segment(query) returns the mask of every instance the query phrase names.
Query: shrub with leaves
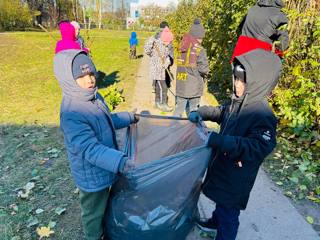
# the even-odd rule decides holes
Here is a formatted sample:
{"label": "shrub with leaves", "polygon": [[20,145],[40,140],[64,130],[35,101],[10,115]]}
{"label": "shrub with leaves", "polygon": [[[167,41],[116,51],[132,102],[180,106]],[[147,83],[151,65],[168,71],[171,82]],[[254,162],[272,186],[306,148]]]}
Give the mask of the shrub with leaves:
{"label": "shrub with leaves", "polygon": [[1,0],[0,3],[0,29],[1,31],[5,31],[17,29],[23,29],[23,28],[31,26],[32,19],[32,15],[28,5],[19,0]]}
{"label": "shrub with leaves", "polygon": [[[276,157],[267,160],[267,166],[271,167],[270,172],[275,178],[279,185],[285,185],[292,190],[288,191],[295,197],[302,198],[307,197],[316,202],[320,202],[320,90],[320,5],[318,0],[288,0],[285,11],[289,19],[288,27],[290,38],[290,47],[283,61],[283,73],[278,86],[270,100],[279,120],[278,148]],[[231,68],[229,62],[235,44],[240,33],[238,27],[249,8],[255,4],[256,0],[219,0],[215,1],[207,0],[198,1],[182,0],[179,4],[176,12],[168,16],[168,20],[176,38],[176,47],[184,33],[188,32],[194,18],[199,17],[206,29],[206,35],[203,44],[207,51],[210,62],[211,76],[208,82],[208,90],[220,100],[227,99],[231,89]]]}
{"label": "shrub with leaves", "polygon": [[124,99],[122,96],[122,90],[118,90],[116,85],[112,85],[106,88],[100,89],[99,88],[99,92],[105,100],[108,106],[111,111],[114,110],[117,105],[118,105],[125,100]]}
{"label": "shrub with leaves", "polygon": [[226,92],[230,92],[232,88],[231,83],[231,68],[229,62],[233,49],[238,37],[238,27],[249,7],[250,7],[256,2],[253,0],[248,1],[242,0],[220,0],[216,1],[206,0],[199,1],[183,0],[179,4],[176,12],[168,16],[168,20],[175,35],[176,45],[177,47],[184,33],[188,32],[192,23],[194,18],[200,18],[202,23],[206,29],[206,35],[203,44],[207,51],[210,62],[211,76],[208,85],[209,91],[213,93],[219,93],[220,96],[215,97],[226,98],[227,96]]}

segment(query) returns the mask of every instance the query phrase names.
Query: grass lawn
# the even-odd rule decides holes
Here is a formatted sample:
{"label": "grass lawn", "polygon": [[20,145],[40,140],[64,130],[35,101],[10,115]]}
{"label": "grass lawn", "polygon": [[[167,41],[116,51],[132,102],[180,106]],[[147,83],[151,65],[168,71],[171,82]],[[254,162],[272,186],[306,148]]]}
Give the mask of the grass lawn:
{"label": "grass lawn", "polygon": [[[54,77],[52,64],[55,43],[46,33],[24,32],[0,34],[0,51],[1,57],[0,75],[0,174],[0,240],[37,239],[36,227],[50,226],[54,233],[50,239],[81,239],[80,214],[76,189],[71,177],[63,144],[63,139],[59,129],[59,111],[61,96],[61,91],[57,82]],[[83,31],[84,38],[89,37],[89,41],[93,59],[97,69],[105,74],[103,86],[115,83],[119,89],[123,89],[124,102],[116,109],[127,110],[130,105],[139,60],[130,61],[128,57],[128,39],[131,32],[123,31],[92,31],[88,33]],[[138,33],[141,43],[138,49],[138,54],[142,53],[143,41],[151,33]],[[58,31],[52,34],[58,39]]]}

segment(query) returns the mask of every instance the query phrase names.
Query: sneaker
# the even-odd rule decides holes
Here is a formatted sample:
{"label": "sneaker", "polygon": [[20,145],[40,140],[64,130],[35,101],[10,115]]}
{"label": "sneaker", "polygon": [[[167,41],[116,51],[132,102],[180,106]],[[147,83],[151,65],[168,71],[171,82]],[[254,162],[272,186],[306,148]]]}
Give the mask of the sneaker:
{"label": "sneaker", "polygon": [[160,110],[162,110],[161,107],[162,107],[160,103],[161,102],[155,102],[154,108],[156,108]]}
{"label": "sneaker", "polygon": [[169,112],[173,111],[173,108],[168,106],[166,103],[165,104],[161,104],[161,106],[160,110],[162,110],[164,112]]}
{"label": "sneaker", "polygon": [[202,220],[198,220],[197,223],[197,227],[204,232],[211,233],[216,232],[217,228],[216,224],[214,224],[211,218],[210,219]]}

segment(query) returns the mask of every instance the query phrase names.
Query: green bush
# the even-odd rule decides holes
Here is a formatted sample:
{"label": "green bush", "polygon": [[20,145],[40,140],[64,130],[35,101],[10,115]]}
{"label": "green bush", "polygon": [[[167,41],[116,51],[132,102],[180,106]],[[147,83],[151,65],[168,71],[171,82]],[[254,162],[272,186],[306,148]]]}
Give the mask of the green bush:
{"label": "green bush", "polygon": [[[280,183],[284,182],[293,188],[300,198],[307,194],[309,199],[320,203],[320,99],[320,5],[314,0],[288,0],[286,12],[289,19],[288,27],[290,38],[290,47],[283,61],[283,73],[278,85],[270,99],[275,112],[279,120],[278,148],[277,152],[280,157],[275,157],[266,163],[271,169],[277,167],[276,171],[271,170],[270,173],[275,173]],[[184,0],[179,3],[176,13],[168,15],[168,20],[177,40],[175,46],[177,47],[182,35],[189,30],[194,18],[200,17],[206,29],[206,36],[203,43],[207,51],[210,62],[211,76],[208,82],[208,90],[220,100],[227,98],[231,90],[231,70],[229,61],[239,34],[238,27],[248,9],[257,1],[253,0],[219,0],[215,1],[207,0],[198,1]]]}
{"label": "green bush", "polygon": [[120,91],[118,90],[116,85],[112,85],[106,88],[100,89],[99,88],[99,92],[105,100],[110,110],[110,111],[114,110],[117,105],[118,105],[125,100],[124,99],[122,96],[122,91]]}
{"label": "green bush", "polygon": [[22,3],[22,1],[18,0],[1,0],[0,3],[0,30],[3,31],[8,31],[12,30],[23,29],[26,27],[30,27],[32,23],[32,15],[27,4]]}
{"label": "green bush", "polygon": [[185,0],[180,2],[176,12],[168,16],[168,21],[170,22],[170,26],[175,34],[176,40],[175,46],[177,47],[184,33],[189,31],[189,30],[194,18],[200,18],[206,30],[206,35],[203,44],[207,51],[210,62],[211,76],[208,82],[208,87],[210,92],[215,94],[217,98],[224,99],[232,88],[231,83],[231,68],[229,62],[238,34],[238,26],[242,20],[246,13],[248,8],[256,1],[252,0],[248,1],[242,0],[221,0],[217,1],[205,0],[199,1]]}

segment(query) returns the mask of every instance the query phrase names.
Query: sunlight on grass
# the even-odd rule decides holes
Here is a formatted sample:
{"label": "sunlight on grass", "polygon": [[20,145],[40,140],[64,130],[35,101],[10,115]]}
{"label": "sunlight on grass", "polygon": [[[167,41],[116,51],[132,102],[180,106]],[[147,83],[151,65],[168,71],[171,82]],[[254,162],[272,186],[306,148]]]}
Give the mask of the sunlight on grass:
{"label": "sunlight on grass", "polygon": [[[27,123],[58,124],[59,120],[59,111],[61,96],[61,91],[58,84],[53,74],[53,62],[55,42],[45,33],[11,33],[0,35],[0,53],[3,57],[0,72],[2,76],[0,80],[0,108],[2,111],[0,118],[0,123],[9,123],[22,124]],[[86,39],[88,35],[91,44],[92,56],[97,69],[101,71],[107,75],[115,73],[116,81],[120,89],[124,89],[124,95],[126,102],[122,104],[122,108],[129,106],[135,82],[136,71],[140,61],[130,61],[128,57],[128,40],[131,32],[126,31],[96,31],[89,32],[83,31],[83,35]],[[138,54],[142,52],[142,43],[138,49]],[[58,39],[58,32],[54,32],[53,36]],[[146,37],[147,33],[142,33],[141,36]]]}
{"label": "sunlight on grass", "polygon": [[[53,62],[55,42],[45,33],[19,32],[0,34],[0,53],[2,57],[0,69],[0,107],[1,111],[0,120],[0,240],[37,239],[36,228],[54,225],[53,229],[55,233],[51,239],[82,239],[82,235],[78,197],[69,169],[62,136],[59,127],[59,111],[61,99],[61,90],[53,74]],[[115,83],[118,89],[123,89],[124,102],[117,108],[124,110],[128,108],[134,91],[136,74],[140,59],[130,61],[128,55],[128,39],[131,33],[127,31],[83,31],[82,33],[85,38],[89,37],[94,62],[99,70],[105,74],[105,86]],[[17,195],[29,183],[35,184],[27,198],[22,198]],[[138,33],[138,36],[142,36],[138,50],[138,54],[142,54],[143,44],[143,39],[151,33]],[[62,215],[57,214],[57,209],[67,209]],[[53,36],[58,39],[58,32],[54,32]]]}

